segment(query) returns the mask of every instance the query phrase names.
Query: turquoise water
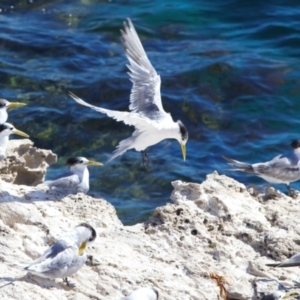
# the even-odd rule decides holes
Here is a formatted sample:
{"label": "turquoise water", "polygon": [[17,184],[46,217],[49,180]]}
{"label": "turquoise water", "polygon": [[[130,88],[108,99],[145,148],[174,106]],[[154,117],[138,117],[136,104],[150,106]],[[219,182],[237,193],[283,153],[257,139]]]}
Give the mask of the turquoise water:
{"label": "turquoise water", "polygon": [[[92,104],[118,110],[128,111],[131,84],[128,78],[126,66],[127,61],[120,42],[120,28],[127,17],[131,18],[153,65],[162,78],[162,97],[165,110],[172,113],[174,120],[180,119],[189,130],[189,140],[187,144],[187,161],[183,162],[179,143],[174,140],[167,140],[148,149],[148,154],[152,164],[146,169],[141,166],[141,154],[132,150],[101,168],[90,167],[91,183],[90,194],[102,196],[115,206],[122,221],[128,224],[143,220],[157,207],[168,202],[172,190],[171,181],[178,180],[202,182],[207,174],[215,170],[222,174],[231,175],[245,184],[266,184],[262,179],[240,174],[232,174],[227,171],[228,166],[221,156],[224,155],[249,162],[264,161],[290,149],[290,140],[300,137],[299,127],[300,101],[300,5],[298,1],[274,1],[270,4],[259,1],[184,1],[121,1],[79,0],[59,1],[16,0],[0,2],[0,97],[27,102],[29,106],[12,112],[9,119],[17,128],[29,134],[36,146],[53,150],[59,157],[58,164],[49,169],[48,180],[65,171],[64,161],[69,157],[78,155],[105,162],[119,141],[131,135],[133,128],[77,104],[67,95],[70,90]],[[292,187],[300,189],[300,183],[293,183]]]}

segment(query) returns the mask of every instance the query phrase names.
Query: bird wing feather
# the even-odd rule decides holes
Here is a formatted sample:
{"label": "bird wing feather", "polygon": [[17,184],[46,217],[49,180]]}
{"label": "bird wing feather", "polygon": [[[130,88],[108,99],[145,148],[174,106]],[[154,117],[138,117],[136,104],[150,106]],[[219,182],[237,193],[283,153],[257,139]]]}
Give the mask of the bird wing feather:
{"label": "bird wing feather", "polygon": [[138,112],[153,119],[161,117],[165,112],[162,105],[160,90],[161,82],[160,76],[159,76],[149,60],[136,31],[130,19],[128,19],[128,23],[124,22],[124,30],[120,30],[122,35],[121,39],[125,52],[130,64],[127,66],[130,71],[128,73],[133,84],[131,91],[129,109],[133,112]]}
{"label": "bird wing feather", "polygon": [[[73,266],[77,264],[77,262],[82,260],[82,258],[86,259],[86,256],[79,256],[77,252],[78,248],[70,245],[69,247],[58,253],[54,256],[49,257],[39,263],[37,263],[28,267],[27,270],[30,272],[41,274],[49,276],[58,277],[65,277],[67,269],[73,268]],[[78,265],[79,269],[82,265]]]}
{"label": "bird wing feather", "polygon": [[62,188],[76,188],[80,182],[78,175],[71,173],[71,175],[62,177],[55,180],[49,181],[44,182],[42,185],[46,185],[51,187]]}
{"label": "bird wing feather", "polygon": [[256,174],[275,178],[283,181],[284,182],[292,182],[297,180],[296,177],[300,178],[300,169],[299,160],[296,160],[293,155],[278,155],[270,161],[265,163],[257,163],[252,165],[254,170]]}
{"label": "bird wing feather", "polygon": [[168,124],[168,120],[172,120],[171,115],[166,113],[164,116],[164,120],[167,122],[157,122],[153,120],[146,118],[141,114],[137,112],[127,112],[115,111],[99,107],[97,107],[86,102],[71,92],[69,92],[69,94],[76,102],[80,104],[88,107],[98,112],[104,113],[108,116],[113,118],[118,121],[122,121],[127,125],[138,127],[140,131],[146,130],[150,127],[148,126],[153,126],[157,128],[158,129],[162,128],[165,124]]}

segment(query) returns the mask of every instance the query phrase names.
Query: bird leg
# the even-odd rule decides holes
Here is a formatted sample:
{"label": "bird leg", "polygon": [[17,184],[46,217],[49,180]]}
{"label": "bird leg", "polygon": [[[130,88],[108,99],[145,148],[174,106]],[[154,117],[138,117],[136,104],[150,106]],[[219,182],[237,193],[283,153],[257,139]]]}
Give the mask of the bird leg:
{"label": "bird leg", "polygon": [[149,159],[146,151],[144,150],[145,151],[141,151],[142,157],[143,166],[145,166],[146,167],[149,163],[150,160]]}
{"label": "bird leg", "polygon": [[64,279],[63,277],[63,282],[66,283],[67,286],[72,288],[75,287],[75,284],[70,282],[66,276]]}
{"label": "bird leg", "polygon": [[286,184],[286,186],[288,190],[288,195],[293,198],[297,198],[298,192],[295,190],[291,189],[289,184]]}

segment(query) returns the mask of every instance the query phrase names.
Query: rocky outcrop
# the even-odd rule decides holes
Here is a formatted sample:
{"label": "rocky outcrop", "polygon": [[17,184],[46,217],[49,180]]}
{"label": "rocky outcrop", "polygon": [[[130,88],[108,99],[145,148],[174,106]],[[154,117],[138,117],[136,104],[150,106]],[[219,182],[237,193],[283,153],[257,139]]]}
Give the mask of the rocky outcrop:
{"label": "rocky outcrop", "polygon": [[[102,199],[96,199],[84,194],[68,195],[57,189],[52,190],[47,187],[30,187],[0,181],[0,299],[93,299],[118,300],[140,287],[154,287],[160,292],[160,300],[205,300],[220,299],[220,289],[227,289],[229,299],[255,300],[272,293],[286,299],[296,299],[299,290],[285,292],[282,286],[294,286],[294,281],[299,279],[299,268],[280,269],[265,267],[266,263],[283,260],[300,251],[299,228],[298,221],[300,213],[299,203],[300,198],[293,199],[271,188],[265,195],[253,189],[247,190],[245,186],[228,177],[214,173],[207,176],[206,180],[200,184],[177,181],[173,182],[174,190],[171,196],[174,203],[157,208],[147,222],[133,226],[124,226],[117,217],[114,207]],[[54,281],[27,276],[23,271],[10,267],[11,263],[27,261],[38,257],[56,240],[65,232],[69,230],[81,222],[88,222],[97,230],[98,236],[94,244],[86,250],[90,258],[86,265],[69,279],[77,285],[72,289],[68,288],[58,279]]]}
{"label": "rocky outcrop", "polygon": [[0,169],[1,179],[4,181],[19,184],[34,186],[42,182],[43,182],[46,171],[49,166],[57,162],[57,156],[53,154],[51,150],[44,150],[33,147],[33,142],[28,139],[19,139],[17,140],[10,140],[8,146],[6,153],[6,158],[0,162]]}

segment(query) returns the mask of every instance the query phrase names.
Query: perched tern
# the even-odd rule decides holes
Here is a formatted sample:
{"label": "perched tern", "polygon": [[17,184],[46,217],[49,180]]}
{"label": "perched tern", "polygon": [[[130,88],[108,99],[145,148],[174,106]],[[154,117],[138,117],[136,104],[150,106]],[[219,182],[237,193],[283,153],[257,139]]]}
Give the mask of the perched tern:
{"label": "perched tern", "polygon": [[288,190],[290,196],[295,196],[295,191],[290,188],[290,182],[294,182],[300,180],[300,140],[293,140],[290,145],[295,150],[292,152],[278,155],[268,162],[251,164],[244,163],[224,156],[222,157],[229,162],[229,164],[237,167],[229,170],[234,171],[238,171],[251,174],[256,175],[271,183],[280,184],[285,184]]}
{"label": "perched tern", "polygon": [[50,187],[65,189],[76,189],[77,192],[87,193],[89,189],[89,172],[87,166],[95,165],[96,166],[102,166],[102,163],[86,159],[85,157],[76,157],[70,158],[66,161],[69,167],[69,172],[65,174],[54,180],[46,181],[40,185],[46,185]]}
{"label": "perched tern", "polygon": [[96,232],[93,227],[86,223],[82,223],[66,234],[46,251],[45,251],[41,257],[31,262],[11,265],[39,277],[51,279],[62,278],[70,288],[76,286],[68,281],[67,277],[75,273],[85,264],[87,257],[84,252],[87,245],[94,241],[96,238]]}
{"label": "perched tern", "polygon": [[180,143],[184,161],[186,158],[186,143],[188,139],[188,131],[181,121],[174,122],[170,114],[165,112],[162,105],[160,90],[161,81],[160,77],[150,62],[146,54],[135,29],[130,19],[128,19],[128,23],[124,22],[124,31],[121,30],[122,37],[121,40],[127,57],[130,63],[127,67],[130,70],[129,75],[133,85],[131,90],[129,112],[114,111],[89,104],[72,93],[69,94],[77,103],[84,105],[109,116],[128,125],[135,126],[135,130],[131,137],[121,141],[108,162],[130,149],[134,149],[142,153],[144,166],[149,160],[146,151],[147,147],[154,145],[165,139],[170,138],[176,139]]}
{"label": "perched tern", "polygon": [[6,154],[6,151],[9,139],[9,135],[12,134],[16,134],[27,138],[30,136],[25,133],[21,131],[16,129],[12,124],[8,123],[3,123],[5,124],[0,124],[0,161],[1,161],[5,158]]}
{"label": "perched tern", "polygon": [[8,115],[7,110],[10,109],[11,109],[24,106],[26,105],[25,103],[13,102],[9,102],[8,100],[4,99],[0,99],[0,124],[2,124],[6,122],[8,118]]}
{"label": "perched tern", "polygon": [[125,298],[122,298],[122,300],[158,300],[159,298],[159,294],[157,290],[153,288],[140,288]]}
{"label": "perched tern", "polygon": [[289,259],[285,261],[280,263],[276,263],[266,264],[266,266],[275,267],[289,267],[300,266],[300,253],[297,253]]}

